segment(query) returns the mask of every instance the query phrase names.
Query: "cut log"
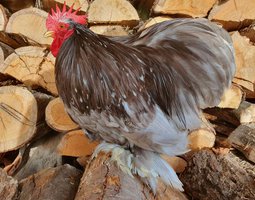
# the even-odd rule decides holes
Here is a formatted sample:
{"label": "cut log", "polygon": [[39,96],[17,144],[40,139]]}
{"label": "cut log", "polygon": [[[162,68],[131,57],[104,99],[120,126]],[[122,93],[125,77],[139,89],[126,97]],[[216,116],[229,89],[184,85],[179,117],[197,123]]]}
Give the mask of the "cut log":
{"label": "cut log", "polygon": [[139,22],[139,17],[137,12],[133,6],[131,5],[129,1],[125,0],[103,0],[105,1],[98,0],[94,0],[90,5],[88,12],[88,17],[89,23],[96,24],[109,24],[124,25],[132,27],[138,24]]}
{"label": "cut log", "polygon": [[4,61],[5,57],[4,56],[4,52],[1,46],[0,47],[0,66]]}
{"label": "cut log", "polygon": [[79,126],[74,122],[72,120],[66,112],[62,100],[59,98],[55,98],[48,104],[45,111],[45,115],[46,115],[45,119],[48,125],[53,129],[59,132],[67,132],[78,128]]}
{"label": "cut log", "polygon": [[251,42],[255,43],[255,25],[254,23],[248,27],[241,30],[240,33],[242,36],[245,36],[249,38]]}
{"label": "cut log", "polygon": [[75,131],[71,131],[65,134],[58,146],[58,152],[60,155],[67,156],[78,157],[82,156],[86,156],[91,155],[96,147],[99,143],[96,141],[92,142],[86,137],[84,132],[81,130],[77,130]]}
{"label": "cut log", "polygon": [[221,108],[226,108],[237,109],[240,105],[242,101],[243,97],[243,93],[241,87],[237,85],[232,84],[230,88],[225,91],[221,99],[221,103],[217,106]]}
{"label": "cut log", "polygon": [[252,92],[255,92],[254,86],[255,82],[255,46],[252,45],[247,37],[241,36],[238,32],[234,32],[234,34],[232,34],[232,39],[234,44],[235,52],[235,59],[237,67],[235,76],[234,81],[236,83],[244,87]]}
{"label": "cut log", "polygon": [[194,150],[198,150],[206,147],[210,148],[213,147],[216,139],[215,133],[213,132],[211,128],[202,128],[195,130],[190,133],[189,133],[188,137],[189,143],[189,149]]}
{"label": "cut log", "polygon": [[6,32],[11,33],[20,33],[37,42],[41,44],[51,44],[52,40],[52,38],[46,38],[42,35],[47,31],[46,28],[46,19],[48,15],[48,13],[42,10],[35,8],[28,8],[19,11],[11,15],[7,24],[6,28]]}
{"label": "cut log", "polygon": [[28,39],[27,37],[20,34],[11,33],[7,33],[3,31],[0,31],[0,42],[3,43],[4,43],[14,49],[25,46],[32,45],[38,46],[39,44]]}
{"label": "cut log", "polygon": [[223,25],[223,27],[229,31],[240,30],[241,28],[249,26],[255,19],[255,1],[253,0],[229,0],[227,1],[223,1],[223,2],[219,4],[214,6],[214,7],[211,11],[208,18],[213,21],[216,21]]}
{"label": "cut log", "polygon": [[10,54],[14,52],[14,49],[4,43],[0,42],[0,61],[2,61],[0,64],[1,65],[4,61]]}
{"label": "cut log", "polygon": [[255,123],[255,104],[250,103],[246,101],[243,101],[240,105],[238,109],[237,110],[233,110],[234,115],[239,119],[241,124]]}
{"label": "cut log", "polygon": [[6,30],[5,29],[6,25],[8,20],[6,12],[4,7],[0,4],[0,31]]}
{"label": "cut log", "polygon": [[241,159],[231,152],[228,154],[215,154],[210,150],[203,150],[196,152],[188,162],[188,166],[184,172],[180,176],[181,181],[183,182],[185,191],[191,196],[191,199],[202,200],[227,200],[254,199],[255,195],[255,183],[254,185],[255,176],[254,165]]}
{"label": "cut log", "polygon": [[99,25],[95,26],[91,26],[90,29],[90,30],[98,34],[100,34],[110,36],[127,36],[128,34],[128,30],[121,26],[117,25]]}
{"label": "cut log", "polygon": [[14,179],[6,174],[6,172],[1,169],[0,170],[0,195],[1,199],[6,200],[11,200],[16,199],[18,192],[18,184],[17,180]]}
{"label": "cut log", "polygon": [[19,87],[11,86],[0,87],[0,116],[1,122],[0,126],[1,126],[0,152],[6,152],[11,150],[16,149],[23,145],[32,138],[35,132],[36,127],[37,109],[37,105],[36,100],[32,93],[27,90],[27,89]]}
{"label": "cut log", "polygon": [[155,0],[129,0],[136,9],[139,15],[142,20],[147,20],[149,17],[151,13],[151,8],[152,10],[153,5],[155,2]]}
{"label": "cut log", "polygon": [[194,17],[206,17],[209,11],[213,6],[216,2],[216,0],[206,0],[202,1],[198,0],[158,0],[155,4],[153,10],[154,14],[164,14],[173,15]]}
{"label": "cut log", "polygon": [[56,7],[56,3],[61,9],[64,3],[65,1],[67,6],[68,7],[70,8],[73,4],[73,9],[75,9],[75,10],[79,8],[80,8],[80,11],[87,12],[88,6],[88,1],[86,0],[41,0],[42,2],[42,8],[48,12],[52,11],[51,10],[51,8],[55,8]]}
{"label": "cut log", "polygon": [[39,86],[46,89],[54,95],[57,95],[57,91],[55,83],[54,68],[55,59],[52,55],[46,48],[40,47],[30,46],[26,46],[28,47],[23,47],[16,49],[14,53],[7,57],[0,69],[1,73],[9,75],[24,83],[25,85],[30,87],[35,88]]}
{"label": "cut log", "polygon": [[161,182],[159,183],[158,190],[156,197],[153,195],[148,187],[142,184],[138,177],[135,176],[133,177],[123,172],[116,166],[114,162],[110,160],[110,156],[101,153],[88,164],[86,169],[81,180],[78,191],[76,195],[75,200],[93,199],[100,199],[104,200],[108,199],[115,200],[122,200],[127,199],[138,200],[142,199],[155,200],[187,200],[184,194],[169,187],[166,188]]}
{"label": "cut log", "polygon": [[28,8],[35,5],[35,1],[37,0],[24,0],[20,1],[14,0],[1,0],[1,4],[5,7],[9,9],[11,12],[15,12],[22,9],[27,8]]}
{"label": "cut log", "polygon": [[173,19],[173,18],[165,16],[156,16],[158,17],[151,18],[146,21],[139,29],[139,31],[143,30],[155,24],[165,21]]}
{"label": "cut log", "polygon": [[243,153],[247,159],[255,163],[255,123],[251,123],[253,124],[241,125],[238,128],[232,132],[228,138],[228,140],[232,145],[234,147]]}
{"label": "cut log", "polygon": [[82,174],[79,170],[69,165],[64,165],[55,168],[51,168],[40,171],[40,172],[20,181],[19,186],[20,192],[18,198],[20,200],[36,199],[39,200],[58,200],[56,199],[67,200],[74,199],[74,197],[78,187],[80,178]]}
{"label": "cut log", "polygon": [[46,95],[41,95],[33,94],[25,88],[20,87],[16,86],[4,86],[0,88],[0,126],[1,130],[0,139],[0,152],[5,152],[16,149],[30,141],[33,137],[37,136],[38,137],[43,134],[48,130],[44,122],[44,112],[41,111],[45,109],[47,103],[51,99]]}
{"label": "cut log", "polygon": [[185,169],[187,167],[187,163],[183,158],[179,157],[171,157],[167,155],[162,155],[161,157],[165,160],[166,160],[169,165],[173,168],[176,173],[182,173]]}
{"label": "cut log", "polygon": [[62,156],[57,153],[57,146],[61,140],[62,136],[61,134],[56,134],[53,132],[48,132],[48,134],[41,138],[35,141],[28,146],[27,146],[23,155],[22,161],[19,167],[13,174],[14,177],[18,180],[20,180],[26,178],[31,175],[37,173],[42,170],[48,168],[59,166],[63,164],[62,160]]}

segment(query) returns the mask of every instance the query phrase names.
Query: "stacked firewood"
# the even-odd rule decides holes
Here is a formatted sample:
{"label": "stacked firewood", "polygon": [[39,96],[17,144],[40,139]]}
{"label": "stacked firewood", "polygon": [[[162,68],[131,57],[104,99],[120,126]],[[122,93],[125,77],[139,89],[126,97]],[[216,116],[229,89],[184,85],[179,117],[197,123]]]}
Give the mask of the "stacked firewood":
{"label": "stacked firewood", "polygon": [[176,191],[160,182],[156,197],[152,194],[149,188],[141,183],[137,177],[132,177],[124,173],[116,167],[114,163],[109,161],[109,155],[101,154],[95,159],[90,157],[98,143],[89,141],[76,123],[66,114],[62,101],[58,97],[54,76],[54,67],[55,59],[49,51],[51,39],[42,37],[46,30],[45,23],[49,10],[57,4],[62,7],[65,0],[26,0],[22,1],[8,0],[0,0],[0,11],[0,187],[0,199],[77,199],[167,199],[174,200],[197,199],[225,200],[230,199],[255,199],[255,63],[255,0],[249,0],[147,0],[66,0],[66,4],[70,7],[74,2],[74,9],[81,7],[80,12],[87,13],[90,29],[98,34],[113,35],[127,35],[146,28],[156,23],[180,17],[207,18],[226,29],[231,36],[234,43],[237,69],[231,88],[225,92],[221,102],[217,107],[204,110],[203,123],[200,129],[194,131],[189,134],[189,146],[191,151],[181,157],[170,157],[162,155],[178,174],[184,185],[185,193]]}

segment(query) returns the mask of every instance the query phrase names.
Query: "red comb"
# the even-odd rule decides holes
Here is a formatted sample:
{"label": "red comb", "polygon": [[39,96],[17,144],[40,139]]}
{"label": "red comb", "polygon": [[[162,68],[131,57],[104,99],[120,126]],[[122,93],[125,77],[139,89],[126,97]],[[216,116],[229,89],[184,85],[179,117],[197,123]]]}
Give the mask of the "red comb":
{"label": "red comb", "polygon": [[55,26],[56,23],[62,21],[66,19],[70,19],[75,22],[83,25],[87,23],[87,16],[85,15],[77,15],[77,13],[81,8],[81,7],[77,9],[73,12],[72,13],[74,5],[73,3],[72,5],[68,11],[67,10],[66,3],[65,1],[63,5],[62,12],[60,9],[58,5],[56,3],[56,11],[53,10],[55,9],[51,9],[51,15],[50,12],[46,21],[46,26],[48,30],[54,30]]}

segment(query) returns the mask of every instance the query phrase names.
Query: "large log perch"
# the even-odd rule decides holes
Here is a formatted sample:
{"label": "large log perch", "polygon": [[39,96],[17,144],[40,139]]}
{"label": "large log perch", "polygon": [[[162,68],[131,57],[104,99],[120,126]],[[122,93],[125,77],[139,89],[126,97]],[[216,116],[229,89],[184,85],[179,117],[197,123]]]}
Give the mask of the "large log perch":
{"label": "large log perch", "polygon": [[158,191],[156,197],[152,194],[149,188],[143,184],[137,177],[133,177],[123,172],[110,160],[110,156],[105,154],[101,153],[87,165],[86,169],[81,181],[78,191],[74,200],[97,199],[104,200],[108,199],[115,200],[125,200],[129,199],[136,200],[187,200],[184,194],[171,188],[167,188],[161,183],[159,184]]}

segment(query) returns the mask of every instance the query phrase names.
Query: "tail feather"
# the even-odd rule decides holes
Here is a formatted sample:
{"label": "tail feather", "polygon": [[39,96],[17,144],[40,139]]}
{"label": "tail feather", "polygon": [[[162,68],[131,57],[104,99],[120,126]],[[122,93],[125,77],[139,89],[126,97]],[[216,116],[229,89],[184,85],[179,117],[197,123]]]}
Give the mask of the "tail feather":
{"label": "tail feather", "polygon": [[183,191],[183,185],[179,179],[175,172],[172,168],[159,154],[149,151],[138,149],[140,150],[136,151],[136,155],[133,162],[134,164],[135,173],[139,175],[143,180],[146,184],[150,186],[154,193],[156,192],[157,184],[157,178],[161,178],[163,182],[167,185],[169,185],[181,191]]}

